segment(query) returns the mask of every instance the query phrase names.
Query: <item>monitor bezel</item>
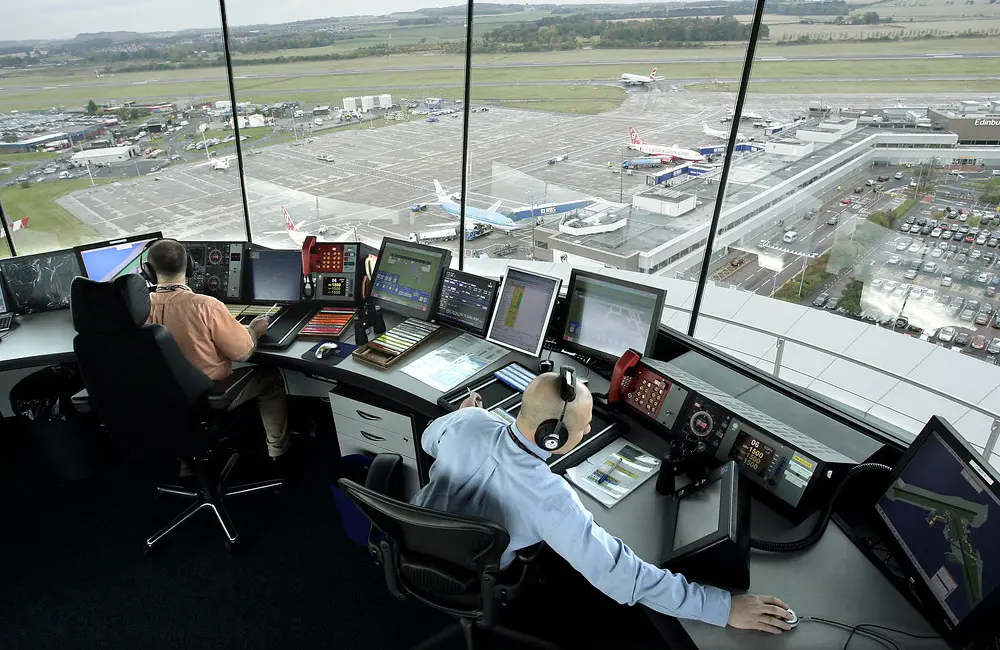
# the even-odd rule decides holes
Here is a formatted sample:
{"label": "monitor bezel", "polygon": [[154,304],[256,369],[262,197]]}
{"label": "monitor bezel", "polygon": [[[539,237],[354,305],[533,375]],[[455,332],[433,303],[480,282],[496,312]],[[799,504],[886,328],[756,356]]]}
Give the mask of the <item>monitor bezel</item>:
{"label": "monitor bezel", "polygon": [[[669,540],[669,549],[665,539],[661,564],[679,560],[729,539],[735,539],[738,522],[737,508],[740,471],[738,465],[730,460],[711,472],[704,483],[694,491],[687,492],[670,500],[665,520],[665,530],[670,531]],[[718,517],[715,530],[676,549],[672,548],[675,535],[681,503],[685,498],[691,497],[716,483],[720,484],[720,496]],[[659,471],[670,471],[670,468],[661,464]]]}
{"label": "monitor bezel", "polygon": [[[373,269],[370,292],[373,301],[384,310],[392,312],[408,318],[413,318],[428,322],[433,320],[443,281],[444,270],[450,267],[451,259],[451,252],[447,249],[399,239],[385,237],[381,242],[376,263]],[[421,311],[413,307],[398,304],[375,296],[375,280],[385,253],[386,245],[394,244],[430,253],[441,255],[441,265],[428,300],[428,307],[426,311]]]}
{"label": "monitor bezel", "polygon": [[946,447],[953,451],[967,464],[972,461],[993,480],[993,485],[985,487],[1000,499],[1000,475],[982,457],[954,428],[948,421],[939,416],[932,416],[895,465],[885,490],[880,493],[871,506],[875,520],[882,538],[919,600],[921,609],[926,619],[946,641],[964,646],[995,630],[994,618],[1000,609],[1000,584],[988,595],[959,624],[952,624],[947,614],[921,576],[919,570],[906,554],[902,546],[896,539],[883,516],[875,509],[890,487],[899,477],[910,461],[933,435],[938,435]]}
{"label": "monitor bezel", "polygon": [[665,302],[666,291],[662,289],[574,268],[571,273],[566,296],[564,301],[562,331],[559,332],[559,346],[568,351],[604,361],[616,361],[621,355],[614,355],[564,338],[569,326],[569,313],[578,278],[591,279],[617,285],[623,288],[632,289],[655,294],[656,300],[654,307],[655,316],[651,321],[642,352],[643,356],[651,356],[654,351]]}
{"label": "monitor bezel", "polygon": [[[538,358],[543,347],[547,332],[550,324],[556,301],[559,296],[562,284],[562,279],[558,277],[537,273],[514,267],[508,267],[498,290],[496,303],[485,338],[489,341],[507,348],[533,357]],[[503,293],[512,271],[555,281],[556,285],[547,308],[542,333],[534,351],[524,349],[496,339],[493,335],[493,330],[499,311],[499,298]]]}
{"label": "monitor bezel", "polygon": [[[475,334],[481,337],[485,336],[489,328],[496,306],[501,282],[495,279],[456,269],[447,268],[442,277],[442,286],[435,309],[435,319],[441,324]],[[488,282],[492,285],[486,317],[482,328],[473,328],[466,324],[455,321],[440,312],[440,303],[443,292],[443,281],[449,272],[455,274],[460,281],[466,278],[472,278]]]}
{"label": "monitor bezel", "polygon": [[66,248],[46,252],[27,255],[18,255],[0,260],[0,273],[8,299],[8,312],[20,316],[38,313],[44,313],[69,309],[70,305],[53,309],[45,309],[34,311],[23,311],[20,304],[15,298],[14,292],[10,290],[4,269],[10,263],[47,257],[59,254],[70,253],[77,265],[77,276],[83,275],[79,259],[74,253],[74,248]]}
{"label": "monitor bezel", "polygon": [[154,231],[154,232],[111,239],[100,242],[76,246],[72,249],[76,256],[78,265],[82,276],[91,279],[88,273],[84,262],[83,253],[92,250],[109,247],[113,245],[145,240],[157,240],[163,238],[161,231]]}
{"label": "monitor bezel", "polygon": [[[243,289],[242,294],[246,299],[236,304],[259,305],[291,305],[303,302],[302,292],[303,286],[303,279],[301,261],[301,251],[297,249],[275,249],[257,244],[247,244],[244,250],[244,256],[242,272],[243,276],[242,281]],[[252,264],[252,255],[257,252],[278,253],[287,253],[296,255],[299,262],[298,293],[298,298],[294,300],[272,300],[252,298],[254,290]]]}

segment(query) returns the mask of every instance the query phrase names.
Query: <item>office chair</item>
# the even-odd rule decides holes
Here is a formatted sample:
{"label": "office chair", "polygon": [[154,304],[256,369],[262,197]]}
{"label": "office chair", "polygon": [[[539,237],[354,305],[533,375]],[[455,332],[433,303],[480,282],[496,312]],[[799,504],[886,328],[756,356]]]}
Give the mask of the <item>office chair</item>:
{"label": "office chair", "polygon": [[497,622],[501,607],[516,598],[535,577],[533,563],[545,544],[539,544],[519,552],[517,560],[506,570],[500,571],[500,557],[509,544],[509,535],[503,527],[480,518],[456,515],[420,507],[392,498],[399,495],[401,457],[394,454],[379,454],[373,461],[364,487],[346,478],[338,479],[338,485],[372,523],[368,545],[377,565],[382,567],[388,591],[401,600],[410,596],[457,619],[457,623],[418,645],[413,650],[429,650],[461,633],[467,650],[473,650],[476,627],[520,647],[557,648],[554,644],[499,626]]}
{"label": "office chair", "polygon": [[281,479],[236,486],[225,484],[240,454],[224,448],[222,437],[228,409],[255,371],[253,367],[240,368],[226,379],[215,383],[188,361],[165,326],[147,323],[151,305],[146,284],[138,275],[128,274],[106,283],[77,277],[71,285],[71,310],[75,330],[74,349],[87,390],[73,396],[74,407],[81,411],[94,410],[111,435],[127,441],[138,438],[147,452],[164,459],[183,458],[192,464],[197,487],[193,489],[175,485],[158,486],[157,493],[184,497],[195,501],[169,524],[146,540],[145,552],[149,553],[165,536],[204,507],[211,510],[225,534],[227,550],[233,550],[238,537],[223,503],[224,498],[280,488]]}

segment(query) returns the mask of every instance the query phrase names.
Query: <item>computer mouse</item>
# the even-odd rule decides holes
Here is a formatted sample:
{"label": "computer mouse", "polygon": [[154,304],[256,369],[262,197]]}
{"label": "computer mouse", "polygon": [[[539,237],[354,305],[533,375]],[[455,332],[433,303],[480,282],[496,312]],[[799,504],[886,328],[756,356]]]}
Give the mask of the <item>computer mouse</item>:
{"label": "computer mouse", "polygon": [[799,621],[797,614],[791,609],[786,609],[788,615],[785,620],[793,630],[797,625]]}
{"label": "computer mouse", "polygon": [[329,342],[321,345],[317,348],[315,352],[315,356],[317,359],[321,359],[325,358],[333,353],[339,346],[335,343]]}

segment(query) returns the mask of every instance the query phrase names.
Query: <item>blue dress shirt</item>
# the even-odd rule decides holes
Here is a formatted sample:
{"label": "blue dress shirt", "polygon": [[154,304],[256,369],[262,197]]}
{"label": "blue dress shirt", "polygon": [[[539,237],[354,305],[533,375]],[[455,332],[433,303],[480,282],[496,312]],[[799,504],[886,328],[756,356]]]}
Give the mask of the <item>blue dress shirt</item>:
{"label": "blue dress shirt", "polygon": [[510,535],[510,544],[500,559],[503,568],[513,561],[515,551],[543,541],[606,595],[620,603],[640,603],[670,616],[699,620],[724,628],[730,613],[730,593],[720,589],[688,582],[682,575],[673,574],[641,560],[625,544],[598,525],[567,481],[552,472],[544,461],[550,454],[521,435],[514,424],[512,431],[526,448],[519,447],[507,432],[507,425],[481,408],[468,407],[437,419],[422,434],[422,448],[435,459],[429,471],[430,482],[411,500],[413,504],[437,510],[480,517],[504,526]]}

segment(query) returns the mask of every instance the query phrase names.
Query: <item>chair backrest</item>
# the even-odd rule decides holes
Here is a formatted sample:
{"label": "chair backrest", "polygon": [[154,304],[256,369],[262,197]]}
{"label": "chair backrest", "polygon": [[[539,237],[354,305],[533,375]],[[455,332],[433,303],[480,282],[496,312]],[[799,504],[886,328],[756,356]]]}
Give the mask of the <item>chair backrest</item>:
{"label": "chair backrest", "polygon": [[487,520],[423,508],[390,497],[347,479],[339,479],[338,485],[384,536],[371,549],[385,569],[385,577],[390,591],[397,595],[411,595],[437,609],[453,614],[476,619],[487,625],[491,624],[497,606],[496,577],[500,570],[500,559],[510,540],[508,532],[501,526]]}
{"label": "chair backrest", "polygon": [[213,386],[213,381],[188,361],[169,332],[161,325],[147,324],[150,310],[149,294],[145,281],[137,275],[129,274],[108,282],[98,282],[78,276],[71,286],[71,310],[75,330],[74,349],[93,408],[112,434],[127,439],[140,438],[147,448],[180,456],[195,456],[205,452],[206,438],[202,430],[203,397]]}

